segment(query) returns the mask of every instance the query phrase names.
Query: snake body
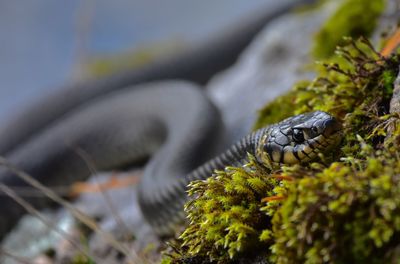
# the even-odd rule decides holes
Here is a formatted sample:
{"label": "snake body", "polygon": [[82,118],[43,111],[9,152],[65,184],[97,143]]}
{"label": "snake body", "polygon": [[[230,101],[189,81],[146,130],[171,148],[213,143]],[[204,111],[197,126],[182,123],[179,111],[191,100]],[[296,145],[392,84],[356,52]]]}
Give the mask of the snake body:
{"label": "snake body", "polygon": [[[219,112],[207,98],[199,87],[186,82],[172,81],[139,86],[114,93],[82,106],[60,119],[49,127],[6,155],[7,159],[16,166],[48,186],[68,185],[75,181],[87,178],[91,173],[85,161],[79,153],[85,152],[97,170],[110,170],[131,165],[143,160],[157,152],[147,166],[141,189],[156,194],[163,189],[170,189],[174,178],[182,176],[212,157],[220,150],[224,130]],[[4,234],[24,212],[10,197],[0,196],[0,234]],[[0,181],[10,186],[21,188],[28,185],[6,169],[0,169]],[[30,203],[38,207],[48,206],[49,201],[42,197],[29,198]]]}
{"label": "snake body", "polygon": [[[247,161],[247,153],[253,154],[261,163],[267,160],[280,163],[297,163],[314,159],[318,153],[327,151],[338,142],[338,122],[327,113],[317,112],[296,116],[254,132],[223,152],[225,131],[219,112],[198,87],[190,83],[178,81],[171,81],[144,85],[109,95],[76,109],[9,153],[6,157],[16,166],[48,186],[65,185],[87,178],[91,173],[85,161],[79,153],[86,153],[97,170],[109,170],[130,165],[135,162],[152,156],[147,164],[139,186],[139,204],[146,219],[159,236],[169,235],[175,224],[181,221],[183,217],[182,207],[187,198],[185,193],[187,184],[191,181],[205,179],[210,176],[215,169],[222,169],[228,165],[240,166]],[[0,234],[4,235],[25,211],[8,196],[0,196]],[[0,182],[12,187],[25,187],[26,183],[3,168],[0,172]],[[28,200],[36,207],[48,206],[49,200],[43,197],[38,197]]]}
{"label": "snake body", "polygon": [[[128,166],[151,156],[139,187],[139,203],[145,217],[159,235],[169,234],[175,223],[181,220],[183,214],[182,205],[187,198],[185,192],[188,181],[208,178],[214,169],[221,169],[227,165],[240,165],[246,162],[247,153],[253,153],[260,162],[270,159],[275,162],[298,162],[313,158],[320,151],[324,151],[336,141],[336,135],[327,133],[325,138],[315,138],[316,142],[308,141],[309,128],[297,128],[296,136],[301,129],[310,145],[301,147],[286,138],[292,138],[291,132],[280,131],[280,126],[291,126],[299,120],[316,120],[318,116],[331,119],[323,113],[306,116],[302,119],[297,117],[255,132],[237,143],[218,156],[226,146],[224,141],[227,132],[216,108],[196,85],[183,82],[172,81],[155,84],[131,86],[149,81],[180,78],[203,84],[213,75],[233,63],[242,49],[247,45],[255,34],[270,20],[284,13],[294,5],[292,1],[288,1],[275,11],[266,10],[233,27],[233,31],[228,32],[177,56],[158,61],[146,67],[131,70],[96,80],[75,84],[48,96],[27,108],[5,125],[0,127],[0,155],[4,156],[16,166],[48,186],[66,185],[87,178],[91,172],[81,154],[86,153],[97,170],[108,170]],[[0,195],[0,240],[26,211],[9,197]],[[6,169],[0,168],[0,183],[13,187],[25,187],[29,185]],[[31,197],[28,202],[39,208],[49,205],[49,200],[43,197]]]}

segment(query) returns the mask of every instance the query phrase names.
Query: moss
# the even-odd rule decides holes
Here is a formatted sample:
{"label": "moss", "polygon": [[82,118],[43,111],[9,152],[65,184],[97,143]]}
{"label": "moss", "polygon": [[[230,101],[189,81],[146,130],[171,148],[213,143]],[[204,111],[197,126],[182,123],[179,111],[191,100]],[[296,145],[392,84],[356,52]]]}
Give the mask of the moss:
{"label": "moss", "polygon": [[333,15],[327,20],[316,35],[315,38],[315,44],[313,48],[313,55],[317,58],[325,58],[330,57],[334,53],[336,46],[341,46],[343,43],[342,37],[351,37],[356,38],[361,36],[368,37],[373,31],[376,26],[377,20],[384,9],[385,5],[385,0],[344,0],[343,2]]}
{"label": "moss", "polygon": [[[389,113],[389,103],[393,90],[393,82],[398,73],[399,55],[394,55],[388,58],[381,57],[364,38],[356,42],[347,38],[347,46],[338,50],[337,56],[325,61],[318,70],[319,77],[312,81],[301,82],[294,87],[291,93],[266,106],[262,111],[256,126],[263,126],[290,115],[316,110],[321,110],[329,112],[343,122],[345,138],[338,154],[341,158],[332,163],[315,163],[277,168],[270,164],[265,168],[253,160],[244,168],[231,168],[217,173],[205,181],[191,183],[190,192],[196,198],[185,206],[191,223],[175,245],[175,253],[170,256],[169,263],[185,263],[188,258],[195,263],[226,263],[256,251],[272,263],[376,263],[384,259],[388,262],[399,256],[400,218],[400,147],[400,132],[398,115]],[[278,106],[290,102],[290,106],[281,111],[275,111]],[[390,135],[387,130],[388,126],[397,128]]]}
{"label": "moss", "polygon": [[257,163],[251,156],[250,163],[244,168],[228,168],[224,171],[217,171],[214,176],[204,181],[197,181],[190,184],[190,196],[198,197],[185,205],[185,209],[191,222],[180,238],[183,242],[181,246],[185,252],[185,256],[197,256],[202,255],[211,260],[228,260],[233,257],[239,252],[256,250],[262,246],[266,247],[272,241],[265,236],[260,244],[259,236],[262,230],[270,228],[270,217],[259,209],[264,205],[259,201],[266,195],[275,195],[279,184],[279,180],[270,175],[271,169],[266,168]]}
{"label": "moss", "polygon": [[[318,78],[312,81],[300,81],[289,93],[268,104],[260,110],[255,129],[277,122],[291,115],[318,110],[329,112],[342,122],[345,136],[334,163],[323,158],[317,163],[277,168],[270,164],[265,168],[253,160],[243,168],[231,168],[217,173],[205,181],[191,183],[190,194],[196,198],[184,207],[190,219],[190,225],[175,243],[166,263],[238,263],[257,252],[267,263],[383,263],[395,263],[400,255],[400,197],[400,147],[400,130],[398,115],[389,113],[389,102],[393,93],[393,83],[398,73],[399,55],[394,55],[384,59],[365,38],[356,41],[341,36],[369,35],[374,27],[376,19],[384,8],[383,0],[372,1],[346,0],[317,35],[314,53],[320,57],[328,57],[316,67]],[[337,45],[343,45],[332,57],[333,51]]]}
{"label": "moss", "polygon": [[398,132],[388,136],[387,129],[391,123],[398,123],[398,117],[390,118],[389,103],[393,90],[393,82],[398,73],[399,56],[395,55],[389,58],[381,57],[364,38],[356,42],[349,40],[347,46],[338,50],[338,57],[325,62],[319,72],[319,77],[311,82],[304,82],[294,88],[293,92],[296,96],[294,106],[295,114],[315,110],[323,110],[331,113],[343,121],[345,138],[340,151],[342,158],[326,168],[313,165],[312,168],[299,168],[293,170],[287,175],[294,178],[293,184],[288,187],[288,197],[273,216],[272,227],[275,242],[271,249],[270,261],[278,263],[382,263],[382,258],[388,261],[397,256],[397,241],[395,237],[399,235],[398,219],[394,217],[388,218],[388,215],[398,214],[397,196],[398,196],[399,155]]}
{"label": "moss", "polygon": [[259,117],[255,123],[253,129],[255,130],[267,125],[276,123],[284,119],[293,115],[294,114],[294,110],[292,106],[296,99],[295,94],[291,93],[287,93],[277,98],[273,101],[261,109],[259,111],[258,115]]}
{"label": "moss", "polygon": [[87,257],[83,255],[79,254],[75,255],[73,259],[71,261],[72,264],[95,264],[95,262],[91,259],[90,259]]}
{"label": "moss", "polygon": [[[369,142],[378,140],[377,135],[383,131],[373,130],[378,124],[383,122],[387,119],[389,112],[389,101],[392,95],[393,89],[393,83],[398,71],[397,64],[399,59],[397,55],[387,58],[381,57],[373,48],[366,39],[361,39],[355,43],[352,39],[347,39],[347,46],[337,49],[338,57],[332,58],[321,63],[318,73],[319,77],[312,81],[303,81],[297,84],[290,93],[291,101],[289,114],[298,114],[311,111],[320,110],[328,112],[344,122],[344,126],[346,137],[346,144],[355,140],[355,135],[367,136]],[[269,104],[260,112],[260,116],[257,122],[258,126],[267,125],[269,120],[264,117],[264,110],[277,105]],[[281,98],[288,98],[286,95]]]}
{"label": "moss", "polygon": [[274,216],[272,225],[276,244],[271,248],[275,255],[273,261],[279,263],[396,263],[399,256],[400,232],[400,164],[398,149],[380,149],[376,150],[359,137],[359,142],[362,147],[360,158],[355,158],[351,156],[344,158],[342,162],[333,163],[327,168],[315,171],[303,170],[298,172],[298,178],[289,190],[290,195]]}
{"label": "moss", "polygon": [[137,48],[134,50],[123,52],[122,53],[105,55],[88,59],[83,65],[83,69],[87,75],[94,77],[105,76],[128,69],[139,68],[151,63],[157,59],[169,56],[176,53],[180,50],[185,49],[185,44],[177,40],[172,42],[168,42],[156,44],[152,44]]}

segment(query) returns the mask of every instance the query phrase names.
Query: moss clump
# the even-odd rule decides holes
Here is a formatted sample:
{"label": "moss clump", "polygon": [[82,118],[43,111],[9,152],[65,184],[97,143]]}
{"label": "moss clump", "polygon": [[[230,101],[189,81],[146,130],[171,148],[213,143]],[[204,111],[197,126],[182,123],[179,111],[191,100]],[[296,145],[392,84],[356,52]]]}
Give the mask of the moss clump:
{"label": "moss clump", "polygon": [[[280,98],[280,105],[291,105],[279,112],[284,116],[319,110],[329,112],[343,122],[345,136],[345,143],[342,149],[346,155],[355,154],[358,150],[357,134],[367,139],[369,143],[377,143],[386,134],[382,127],[389,117],[389,102],[393,92],[393,83],[397,75],[399,56],[395,55],[385,59],[377,53],[366,39],[362,38],[356,42],[351,39],[346,39],[347,45],[337,49],[337,56],[323,62],[318,69],[319,77],[312,81],[301,81],[293,89],[290,96],[285,95]],[[279,108],[276,103],[266,105],[261,111],[256,125],[261,126],[268,125],[269,119],[264,116],[273,107]]]}
{"label": "moss clump", "polygon": [[180,246],[184,257],[202,256],[210,261],[217,260],[229,260],[240,252],[246,251],[248,253],[268,246],[271,242],[267,229],[271,234],[271,227],[270,214],[266,214],[260,210],[265,205],[260,202],[263,197],[276,195],[281,192],[280,180],[271,175],[271,169],[260,165],[250,155],[249,162],[244,168],[229,167],[224,171],[218,171],[211,177],[204,181],[196,181],[190,184],[190,196],[197,197],[184,206],[191,223],[180,238],[183,242]]}
{"label": "moss clump", "polygon": [[[388,58],[381,57],[364,38],[357,42],[352,41],[345,47],[338,50],[338,57],[324,63],[316,80],[298,85],[293,91],[296,95],[294,106],[294,114],[315,110],[323,110],[331,113],[343,121],[345,138],[341,150],[341,160],[332,164],[326,168],[322,167],[312,170],[305,168],[293,170],[289,175],[295,179],[288,191],[288,197],[274,215],[272,223],[275,243],[272,247],[271,261],[275,263],[383,263],[391,263],[399,256],[397,251],[400,222],[394,215],[398,214],[399,176],[399,124],[398,113],[390,113],[389,104],[393,91],[393,83],[398,73],[399,55]],[[397,131],[389,134],[387,128],[397,126]]]}
{"label": "moss clump", "polygon": [[[310,111],[321,110],[329,112],[343,122],[345,138],[338,154],[343,158],[329,165],[314,163],[307,165],[275,168],[270,165],[265,168],[253,160],[244,168],[232,168],[218,173],[206,181],[196,182],[191,185],[191,192],[196,198],[185,207],[191,221],[177,245],[177,253],[169,260],[173,263],[184,263],[182,259],[192,258],[199,262],[212,260],[217,263],[227,263],[256,250],[272,263],[372,263],[384,259],[388,261],[397,257],[400,233],[400,184],[400,141],[399,116],[389,112],[389,102],[392,96],[394,80],[398,73],[399,55],[394,55],[388,58],[381,57],[364,38],[356,42],[347,39],[347,46],[338,50],[338,56],[322,63],[317,80],[299,83],[288,96],[281,97],[279,102],[268,105],[261,113],[275,115],[274,108],[283,103],[289,103],[290,108],[279,112],[279,118]],[[276,121],[274,119],[262,117],[258,120],[257,126]],[[388,134],[387,127],[394,127],[394,132]]]}
{"label": "moss clump", "polygon": [[275,254],[274,262],[279,263],[396,263],[400,255],[399,247],[400,243],[400,163],[398,147],[394,148],[389,147],[376,150],[359,137],[359,142],[362,147],[359,158],[349,157],[343,158],[341,162],[332,163],[328,168],[315,171],[303,170],[289,190],[289,197],[273,217],[273,229],[275,240],[272,250]]}
{"label": "moss clump", "polygon": [[316,35],[315,38],[315,44],[313,48],[313,55],[318,58],[327,58],[333,55],[336,47],[343,44],[342,37],[350,37],[357,38],[361,36],[368,37],[373,31],[380,15],[383,11],[385,6],[385,0],[345,0],[336,11],[324,24]]}

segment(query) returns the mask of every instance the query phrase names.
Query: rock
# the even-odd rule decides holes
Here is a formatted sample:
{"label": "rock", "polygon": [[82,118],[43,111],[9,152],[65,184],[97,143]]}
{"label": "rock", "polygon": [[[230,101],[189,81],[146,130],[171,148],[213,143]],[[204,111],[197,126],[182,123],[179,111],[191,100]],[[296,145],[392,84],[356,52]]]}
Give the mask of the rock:
{"label": "rock", "polygon": [[390,34],[394,32],[398,27],[398,24],[395,22],[398,21],[400,17],[400,4],[398,0],[387,0],[386,8],[383,15],[381,17],[378,24],[374,34],[372,38],[374,44],[378,45],[380,42],[381,37],[382,33],[386,33]]}
{"label": "rock", "polygon": [[234,139],[240,138],[249,132],[255,120],[257,110],[277,96],[287,91],[299,80],[312,78],[313,74],[304,69],[305,64],[314,63],[310,58],[309,53],[314,34],[337,5],[334,1],[315,11],[302,12],[287,14],[269,23],[242,54],[236,64],[224,72],[214,77],[207,85],[207,90],[210,96],[221,109],[228,128],[236,133]]}
{"label": "rock", "polygon": [[[3,240],[2,249],[19,257],[28,259],[48,250],[54,250],[56,244],[62,239],[62,235],[56,232],[37,218],[31,215],[27,215],[19,221],[18,226]],[[45,210],[42,214],[57,228],[67,233],[71,228],[74,222],[70,215],[65,210],[57,211]],[[6,258],[0,254],[0,263],[19,263],[9,258]]]}

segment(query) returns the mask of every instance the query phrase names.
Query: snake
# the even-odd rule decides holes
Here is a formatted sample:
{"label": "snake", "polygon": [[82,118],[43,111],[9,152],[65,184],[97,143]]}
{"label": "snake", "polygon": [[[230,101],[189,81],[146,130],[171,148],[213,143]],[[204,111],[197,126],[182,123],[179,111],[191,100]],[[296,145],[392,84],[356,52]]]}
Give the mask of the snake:
{"label": "snake", "polygon": [[[79,153],[85,152],[97,170],[110,170],[127,167],[148,160],[139,188],[139,205],[146,219],[151,225],[156,233],[162,236],[170,234],[173,226],[183,217],[182,205],[187,198],[184,190],[189,181],[207,178],[214,169],[221,169],[226,164],[243,164],[246,152],[254,153],[255,138],[249,138],[224,154],[220,154],[227,148],[227,129],[216,106],[210,101],[199,86],[206,83],[213,75],[234,63],[240,53],[250,42],[256,33],[273,19],[293,8],[293,1],[287,1],[275,10],[261,10],[258,14],[241,21],[222,34],[177,55],[158,60],[145,66],[82,82],[74,83],[47,95],[23,109],[8,122],[0,127],[0,154],[13,164],[47,186],[68,185],[77,181],[86,179],[92,172],[87,163]],[[0,192],[0,240],[26,211],[9,197]],[[0,168],[0,183],[11,187],[20,188],[28,187],[27,183],[5,168]],[[42,197],[29,197],[29,202],[39,209],[51,204],[49,199]],[[276,146],[270,144],[271,148],[275,148],[269,155],[277,151]],[[159,81],[179,78],[180,81]],[[298,4],[310,0],[299,0]],[[261,138],[261,133],[253,137]]]}
{"label": "snake", "polygon": [[[340,122],[327,112],[318,111],[297,115],[255,131],[227,148],[224,139],[229,132],[224,124],[218,109],[199,86],[186,81],[172,80],[144,84],[111,93],[78,107],[9,152],[5,156],[11,163],[47,186],[67,185],[77,181],[86,179],[91,173],[90,167],[79,153],[86,153],[94,167],[99,171],[126,168],[136,163],[148,159],[138,186],[138,202],[144,217],[156,234],[161,237],[170,236],[177,224],[182,222],[185,216],[183,206],[187,199],[187,184],[195,180],[204,180],[211,176],[215,170],[220,170],[228,166],[241,166],[247,162],[248,154],[253,154],[258,162],[263,163],[270,161],[282,164],[306,163],[317,158],[320,153],[326,153],[340,142]],[[11,198],[3,194],[0,198],[0,234],[4,235],[26,211]],[[5,168],[0,168],[0,182],[12,188],[29,187],[27,183]],[[33,197],[28,200],[34,207],[41,208],[49,205],[50,201],[47,197]]]}
{"label": "snake", "polygon": [[33,136],[36,132],[46,128],[46,126],[54,122],[62,116],[83,104],[117,90],[129,89],[132,85],[161,80],[177,79],[190,81],[200,85],[206,84],[212,76],[233,64],[259,31],[269,22],[299,5],[314,1],[312,0],[304,0],[290,1],[286,0],[279,3],[273,8],[260,9],[252,15],[243,18],[206,39],[202,42],[191,45],[179,52],[157,59],[140,67],[135,67],[122,70],[106,76],[96,76],[96,78],[69,83],[63,87],[59,87],[56,91],[41,96],[38,100],[26,105],[18,112],[14,113],[11,119],[5,124],[0,126],[0,155],[5,155],[10,151]]}

